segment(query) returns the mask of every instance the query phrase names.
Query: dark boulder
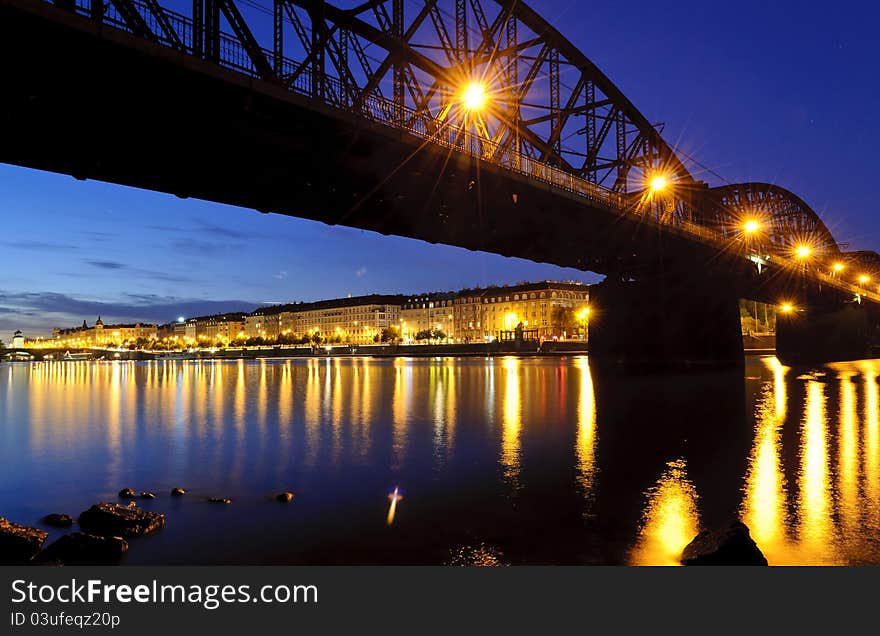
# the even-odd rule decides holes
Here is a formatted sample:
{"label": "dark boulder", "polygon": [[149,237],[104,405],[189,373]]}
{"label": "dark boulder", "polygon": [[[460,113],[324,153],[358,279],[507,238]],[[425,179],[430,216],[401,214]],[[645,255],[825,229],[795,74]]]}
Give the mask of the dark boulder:
{"label": "dark boulder", "polygon": [[63,528],[73,526],[74,520],[70,515],[54,513],[45,516],[42,520],[42,523],[52,527]]}
{"label": "dark boulder", "polygon": [[276,495],[276,500],[282,503],[288,503],[292,501],[294,497],[294,493],[290,492],[283,492]]}
{"label": "dark boulder", "polygon": [[129,507],[112,503],[99,503],[80,514],[78,521],[81,528],[88,533],[104,536],[112,536],[131,537],[145,534],[163,527],[165,522],[164,514],[144,510],[137,507]]}
{"label": "dark boulder", "polygon": [[702,565],[744,565],[767,566],[768,562],[751,537],[747,526],[741,522],[736,521],[725,528],[713,531],[705,530],[699,533],[683,551],[681,561],[683,565],[697,566]]}
{"label": "dark boulder", "polygon": [[40,550],[42,545],[47,537],[48,533],[33,527],[23,526],[13,523],[0,516],[0,564],[5,565],[27,564]]}
{"label": "dark boulder", "polygon": [[176,487],[171,490],[171,495],[177,497],[182,496],[186,494],[186,490],[182,488]]}
{"label": "dark boulder", "polygon": [[133,499],[137,497],[137,492],[130,488],[125,488],[118,492],[118,497],[122,499]]}
{"label": "dark boulder", "polygon": [[226,497],[210,497],[206,500],[210,503],[231,504],[232,500]]}
{"label": "dark boulder", "polygon": [[51,544],[39,555],[37,562],[41,564],[86,565],[108,565],[117,564],[128,549],[128,545],[125,540],[117,536],[106,537],[83,533],[71,533],[63,536]]}

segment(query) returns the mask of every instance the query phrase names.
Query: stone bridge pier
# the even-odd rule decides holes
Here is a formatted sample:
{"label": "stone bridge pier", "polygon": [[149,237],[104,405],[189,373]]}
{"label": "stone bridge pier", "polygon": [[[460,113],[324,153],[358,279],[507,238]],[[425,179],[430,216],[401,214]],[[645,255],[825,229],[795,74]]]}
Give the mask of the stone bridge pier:
{"label": "stone bridge pier", "polygon": [[829,300],[824,302],[818,301],[795,307],[786,312],[780,312],[777,316],[777,356],[784,364],[813,363],[866,359],[873,357],[873,348],[880,344],[880,310],[872,304],[862,304],[852,301]]}
{"label": "stone bridge pier", "polygon": [[681,369],[720,369],[741,367],[743,363],[743,349],[737,292],[735,285],[702,272],[688,272],[678,270],[640,276],[638,280],[622,280],[609,277],[591,290],[590,355],[600,364],[608,364],[636,372],[663,371]]}

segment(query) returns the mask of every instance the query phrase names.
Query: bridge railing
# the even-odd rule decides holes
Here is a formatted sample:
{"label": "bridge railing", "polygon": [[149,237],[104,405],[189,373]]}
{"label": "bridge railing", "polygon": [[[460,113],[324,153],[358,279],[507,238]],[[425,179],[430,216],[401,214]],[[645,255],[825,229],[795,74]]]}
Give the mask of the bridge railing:
{"label": "bridge railing", "polygon": [[[311,68],[287,57],[282,57],[279,82],[292,92],[324,103],[334,108],[353,113],[376,123],[402,130],[430,142],[483,160],[536,181],[545,183],[574,195],[626,212],[635,212],[627,196],[596,184],[510,148],[503,148],[496,142],[474,133],[450,122],[438,119],[376,94],[361,96],[361,89],[326,73],[318,82],[313,81]],[[148,4],[139,0],[130,0],[152,33],[152,38],[167,46],[176,47],[191,55],[203,55],[195,46],[193,19],[160,6],[163,19],[174,32],[177,42],[165,34],[163,26]],[[263,78],[246,49],[235,36],[220,32],[215,64],[255,78]],[[719,230],[678,217],[663,222],[702,241],[722,247],[729,242]],[[837,288],[879,301],[880,295],[826,275],[817,270],[813,272],[819,280]],[[101,21],[128,32],[134,31],[113,3],[105,3]],[[90,18],[92,3],[103,0],[73,0],[75,12]],[[775,255],[774,262],[791,271],[798,271],[800,264]],[[263,54],[270,63],[275,59],[273,51],[262,49]],[[58,0],[42,0],[55,5]],[[321,91],[316,94],[315,87],[321,85]]]}

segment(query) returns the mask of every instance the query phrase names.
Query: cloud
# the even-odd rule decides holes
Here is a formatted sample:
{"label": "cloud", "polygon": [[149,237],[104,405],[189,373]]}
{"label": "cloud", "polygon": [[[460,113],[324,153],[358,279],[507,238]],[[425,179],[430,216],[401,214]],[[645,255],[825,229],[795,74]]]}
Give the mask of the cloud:
{"label": "cloud", "polygon": [[173,226],[163,225],[150,225],[145,227],[151,230],[169,233],[178,233],[184,235],[190,235],[194,233],[200,233],[204,235],[226,239],[247,240],[247,239],[270,238],[263,234],[255,232],[233,228],[215,224],[203,219],[193,219],[190,227]]}
{"label": "cloud", "polygon": [[86,261],[86,263],[94,267],[102,269],[115,270],[126,269],[130,268],[126,265],[118,262],[108,261]]}
{"label": "cloud", "polygon": [[1,243],[6,247],[17,249],[35,251],[46,251],[50,252],[65,251],[70,251],[79,250],[78,246],[71,244],[49,242],[37,241],[8,241]]}
{"label": "cloud", "polygon": [[118,237],[118,235],[110,232],[92,231],[79,231],[78,233],[82,236],[88,237],[91,241],[96,242],[107,242],[113,239]]}
{"label": "cloud", "polygon": [[282,280],[286,279],[288,274],[287,271],[282,270],[274,274],[273,276],[275,279]]}
{"label": "cloud", "polygon": [[120,262],[114,261],[100,261],[88,260],[84,262],[90,266],[109,271],[124,271],[129,272],[134,275],[164,282],[172,282],[176,283],[193,282],[194,278],[168,273],[136,268]]}
{"label": "cloud", "polygon": [[84,320],[91,322],[99,315],[107,322],[139,322],[160,323],[169,322],[181,315],[188,317],[238,311],[250,312],[259,305],[248,301],[234,300],[212,300],[143,294],[129,294],[113,300],[84,299],[57,292],[8,292],[0,290],[0,333],[16,329],[26,330],[28,335],[47,334],[53,326],[65,327],[76,326]]}
{"label": "cloud", "polygon": [[241,244],[227,243],[222,243],[200,240],[189,238],[183,238],[172,241],[171,245],[176,252],[184,254],[188,254],[199,253],[205,255],[212,255],[220,252],[231,251],[238,248]]}
{"label": "cloud", "polygon": [[362,278],[367,272],[367,268],[364,266],[362,266],[356,270],[355,274],[358,278]]}
{"label": "cloud", "polygon": [[242,240],[246,239],[261,238],[261,234],[248,231],[235,229],[224,226],[219,226],[203,220],[196,220],[197,227],[196,231],[215,236],[225,238]]}

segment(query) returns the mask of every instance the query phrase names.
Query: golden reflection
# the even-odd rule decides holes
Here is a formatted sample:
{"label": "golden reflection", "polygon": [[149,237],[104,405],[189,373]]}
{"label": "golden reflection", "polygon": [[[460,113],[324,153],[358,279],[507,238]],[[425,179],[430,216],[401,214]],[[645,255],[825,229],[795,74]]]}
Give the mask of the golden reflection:
{"label": "golden reflection", "polygon": [[643,517],[641,530],[635,546],[631,554],[631,564],[636,565],[679,565],[682,552],[699,531],[699,518],[696,489],[687,477],[685,459],[680,459],[668,463],[666,469],[657,483],[648,493],[648,501]]}
{"label": "golden reflection", "polygon": [[360,427],[360,455],[362,459],[366,460],[371,450],[372,437],[371,433],[373,416],[373,404],[374,394],[381,394],[382,388],[381,378],[382,374],[377,373],[371,374],[372,361],[366,358],[362,359],[363,369],[363,378],[362,403]]}
{"label": "golden reflection", "polygon": [[386,520],[387,525],[391,526],[394,522],[398,502],[404,498],[399,494],[399,488],[395,487],[394,492],[388,495],[390,502]]}
{"label": "golden reflection", "polygon": [[[330,420],[330,424],[332,428],[332,460],[334,465],[338,465],[342,448],[342,434],[343,420],[342,416],[343,402],[343,391],[344,387],[342,379],[341,366],[341,359],[335,358],[333,362],[333,374],[332,385],[328,384],[330,395],[326,398],[329,399],[332,394],[332,416]],[[330,371],[328,368],[328,383],[330,380]]]}
{"label": "golden reflection", "polygon": [[857,533],[859,523],[860,509],[858,489],[859,468],[858,463],[858,435],[856,387],[853,382],[853,372],[841,372],[838,377],[840,385],[840,400],[838,446],[838,505],[841,530],[845,536],[851,536]]}
{"label": "golden reflection", "polygon": [[751,535],[770,562],[784,549],[786,521],[786,486],[780,455],[780,438],[787,408],[787,394],[785,380],[788,369],[774,357],[763,360],[773,374],[773,380],[764,386],[756,415],[755,439],[750,457],[742,513],[744,522],[750,529]]}
{"label": "golden reflection", "polygon": [[863,377],[864,395],[864,451],[865,507],[868,512],[866,523],[876,531],[880,526],[880,391],[878,391],[878,375],[880,375],[880,363],[875,360],[862,362],[860,369]]}
{"label": "golden reflection", "polygon": [[392,470],[397,471],[402,467],[406,451],[408,415],[411,409],[412,383],[412,365],[407,359],[397,358],[394,362],[394,371],[395,377],[392,401]]}
{"label": "golden reflection", "polygon": [[307,362],[307,370],[304,403],[305,458],[305,465],[310,468],[315,465],[318,453],[318,443],[317,439],[320,429],[320,401],[321,391],[320,380],[321,366],[318,360],[310,358]]}
{"label": "golden reflection", "polygon": [[580,372],[580,388],[578,397],[576,451],[578,470],[578,481],[585,495],[591,493],[595,477],[596,409],[594,389],[587,357],[582,357],[577,360],[576,365]]}
{"label": "golden reflection", "polygon": [[450,456],[454,437],[455,417],[455,383],[454,372],[450,364],[454,360],[448,359],[441,364],[432,364],[429,368],[429,396],[432,406],[433,424],[432,453],[436,469],[443,469]]}
{"label": "golden reflection", "polygon": [[828,561],[833,549],[834,540],[830,504],[826,411],[826,397],[824,393],[824,384],[815,380],[807,380],[805,410],[802,428],[802,437],[800,453],[800,461],[798,515],[798,532],[802,557],[809,558],[809,562],[816,564]]}
{"label": "golden reflection", "polygon": [[521,402],[519,368],[521,361],[517,358],[510,357],[504,359],[503,366],[505,373],[505,388],[503,400],[503,412],[501,454],[500,458],[505,479],[514,487],[518,487],[518,480],[520,469]]}

